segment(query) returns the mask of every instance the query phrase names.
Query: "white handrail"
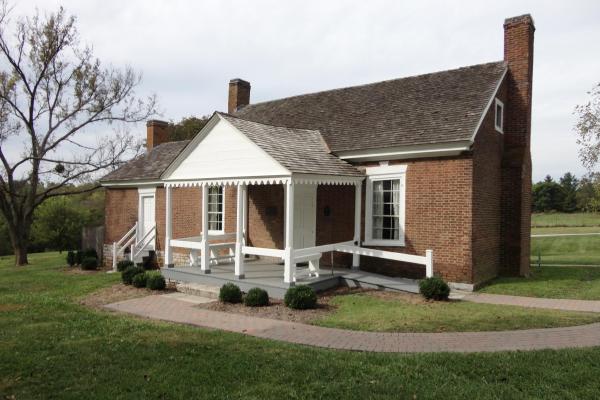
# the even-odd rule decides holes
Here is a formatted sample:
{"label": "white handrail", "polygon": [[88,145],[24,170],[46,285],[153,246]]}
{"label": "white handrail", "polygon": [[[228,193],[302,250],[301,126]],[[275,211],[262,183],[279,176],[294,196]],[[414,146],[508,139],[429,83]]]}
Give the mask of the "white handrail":
{"label": "white handrail", "polygon": [[137,221],[130,230],[116,243],[118,245],[116,246],[121,246],[124,240],[125,240],[133,233],[137,231]]}
{"label": "white handrail", "polygon": [[152,227],[144,236],[134,247],[135,249],[135,253],[131,252],[133,253],[132,258],[133,259],[138,256],[149,243],[150,241],[155,239],[156,235],[155,236],[156,227],[155,223]]}
{"label": "white handrail", "polygon": [[[112,265],[113,271],[117,271],[117,258],[119,254],[123,254],[126,248],[133,245],[132,244],[137,237],[137,231],[138,223],[136,222],[130,230],[118,241],[113,243],[112,254],[113,252]],[[122,243],[125,242],[125,245]]]}

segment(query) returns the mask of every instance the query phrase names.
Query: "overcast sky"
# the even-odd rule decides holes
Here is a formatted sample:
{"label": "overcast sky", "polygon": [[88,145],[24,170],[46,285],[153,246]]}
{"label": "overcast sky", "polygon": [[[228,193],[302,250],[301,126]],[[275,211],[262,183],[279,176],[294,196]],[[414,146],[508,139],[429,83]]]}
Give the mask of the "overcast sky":
{"label": "overcast sky", "polygon": [[[127,64],[142,72],[144,77],[140,93],[157,93],[163,119],[176,121],[184,116],[209,114],[216,110],[226,110],[227,85],[230,78],[239,77],[250,81],[252,85],[251,102],[419,74],[503,59],[503,19],[530,12],[536,22],[532,149],[534,181],[548,174],[556,178],[568,170],[580,176],[585,172],[578,159],[573,126],[575,122],[573,107],[588,100],[587,92],[600,81],[600,1],[510,1],[494,2],[472,1],[355,1],[238,1],[20,0],[16,3],[15,14],[31,14],[34,9],[52,10],[61,5],[78,18],[78,27],[85,42],[93,45],[96,55],[104,62],[118,66]],[[145,134],[145,127],[138,126],[140,136]]]}

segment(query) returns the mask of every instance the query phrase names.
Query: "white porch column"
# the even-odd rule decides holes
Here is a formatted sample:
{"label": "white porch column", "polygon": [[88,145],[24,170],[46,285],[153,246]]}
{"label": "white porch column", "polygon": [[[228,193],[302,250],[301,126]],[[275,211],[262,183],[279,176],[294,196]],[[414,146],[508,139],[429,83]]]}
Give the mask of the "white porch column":
{"label": "white porch column", "polygon": [[[360,246],[361,215],[361,206],[362,186],[362,182],[360,182],[355,185],[355,204],[354,227],[354,234],[353,241],[356,246]],[[360,256],[357,254],[353,254],[352,261],[352,269],[358,269],[360,265]]]}
{"label": "white porch column", "polygon": [[285,245],[284,268],[284,283],[294,284],[295,269],[297,267],[293,261],[293,249],[294,209],[294,185],[291,180],[285,184]]}
{"label": "white porch column", "polygon": [[165,213],[166,217],[165,232],[164,261],[164,267],[168,268],[173,266],[173,262],[172,251],[170,243],[172,236],[172,188],[169,186],[165,186]]}
{"label": "white porch column", "polygon": [[201,271],[205,273],[210,273],[210,258],[208,241],[209,237],[208,230],[208,198],[209,186],[207,185],[202,187],[202,216],[201,220],[202,224],[202,233],[201,250],[200,259]]}
{"label": "white porch column", "polygon": [[248,236],[248,189],[247,185],[244,185],[243,198],[243,214],[242,212],[243,218],[243,245],[247,245],[248,241],[247,234]]}
{"label": "white porch column", "polygon": [[235,277],[238,279],[243,279],[245,274],[244,263],[244,256],[242,251],[244,228],[244,194],[246,190],[246,185],[241,184],[237,186],[237,203],[236,216],[237,220],[236,229],[235,258]]}

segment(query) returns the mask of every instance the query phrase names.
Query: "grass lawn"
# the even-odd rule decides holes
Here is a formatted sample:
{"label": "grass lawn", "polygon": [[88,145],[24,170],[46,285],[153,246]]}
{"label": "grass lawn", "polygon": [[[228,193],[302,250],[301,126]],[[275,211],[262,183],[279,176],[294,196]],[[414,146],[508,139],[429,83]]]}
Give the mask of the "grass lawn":
{"label": "grass lawn", "polygon": [[11,258],[0,259],[0,398],[32,399],[155,398],[165,399],[190,398],[217,399],[272,399],[420,398],[462,399],[467,398],[538,398],[561,399],[595,398],[600,390],[600,348],[555,351],[511,352],[488,354],[431,354],[409,355],[360,353],[318,349],[280,343],[239,335],[141,319],[89,309],[78,304],[79,297],[118,281],[118,276],[101,273],[90,275],[66,274],[60,271],[63,256],[44,254],[31,256],[32,265],[24,268],[11,267]]}
{"label": "grass lawn", "polygon": [[533,267],[531,276],[527,278],[499,278],[493,281],[491,285],[484,287],[480,291],[484,293],[490,293],[550,298],[559,298],[593,300],[600,300],[600,267],[558,267],[542,266],[541,270]]}
{"label": "grass lawn", "polygon": [[591,226],[600,227],[600,213],[534,213],[532,216],[532,227],[566,227],[570,226],[583,227]]}
{"label": "grass lawn", "polygon": [[339,307],[336,312],[314,322],[318,325],[337,328],[372,331],[425,332],[480,331],[490,331],[565,326],[582,324],[598,321],[600,314],[563,312],[553,310],[533,309],[456,301],[448,302],[422,302],[415,304],[398,297],[388,296],[382,297],[376,293],[362,293],[335,297],[330,303]]}
{"label": "grass lawn", "polygon": [[569,236],[532,238],[531,247],[531,264],[537,264],[538,260],[538,254],[541,255],[542,264],[559,264],[582,265],[595,265],[600,266],[600,235],[594,235],[592,236]]}

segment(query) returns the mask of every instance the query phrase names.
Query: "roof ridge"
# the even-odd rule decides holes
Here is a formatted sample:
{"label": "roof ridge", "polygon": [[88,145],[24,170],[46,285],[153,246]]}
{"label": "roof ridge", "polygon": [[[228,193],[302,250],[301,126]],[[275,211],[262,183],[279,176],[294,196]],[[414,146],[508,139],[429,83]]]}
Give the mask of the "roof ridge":
{"label": "roof ridge", "polygon": [[[397,78],[387,79],[380,81],[343,87],[342,87],[295,95],[249,104],[240,109],[240,112],[257,105],[261,105],[278,102],[280,101],[328,93],[377,85],[402,80],[407,79],[420,78],[433,75],[470,69],[478,67],[489,66],[493,64],[507,64],[502,60],[476,64],[445,70],[440,70],[428,73],[413,75]],[[233,117],[243,119],[234,115],[223,113]],[[300,128],[292,128],[296,130]],[[249,122],[255,122],[254,120]]]}
{"label": "roof ridge", "polygon": [[237,116],[224,112],[216,111],[217,114],[247,122],[268,127],[277,128],[282,128],[297,131],[303,131],[317,134],[322,137],[322,133],[319,130],[303,128],[298,128],[282,125],[265,124],[265,123],[255,121]]}

